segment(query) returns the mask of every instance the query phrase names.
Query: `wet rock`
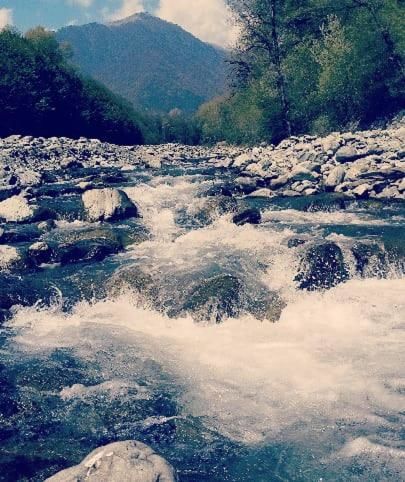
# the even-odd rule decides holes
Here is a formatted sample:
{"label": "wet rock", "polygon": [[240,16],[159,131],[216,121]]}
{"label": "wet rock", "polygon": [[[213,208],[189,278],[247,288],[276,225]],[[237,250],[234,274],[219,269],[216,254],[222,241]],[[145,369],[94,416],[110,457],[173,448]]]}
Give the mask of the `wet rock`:
{"label": "wet rock", "polygon": [[229,184],[230,185],[217,185],[212,187],[207,190],[204,194],[206,197],[221,196],[232,197],[233,193],[237,191],[233,186]]}
{"label": "wet rock", "polygon": [[0,309],[4,310],[8,310],[16,305],[29,306],[34,304],[43,297],[41,293],[28,281],[15,273],[3,272],[0,269]]}
{"label": "wet rock", "polygon": [[28,249],[28,255],[30,259],[36,266],[40,266],[42,264],[49,263],[53,256],[53,252],[51,248],[47,243],[39,241],[31,245]]}
{"label": "wet rock", "polygon": [[55,257],[55,261],[61,262],[63,265],[81,262],[90,262],[101,261],[111,255],[119,253],[124,248],[120,236],[109,230],[98,229],[90,230],[79,230],[66,236],[61,243],[54,247]]}
{"label": "wet rock", "polygon": [[14,268],[22,262],[22,258],[21,255],[15,247],[6,245],[0,245],[0,270],[8,270]]}
{"label": "wet rock", "polygon": [[198,225],[207,225],[213,222],[218,217],[236,210],[237,206],[237,202],[235,198],[221,195],[214,197],[209,197],[199,200],[200,202],[195,203],[188,208],[187,215],[192,217]]}
{"label": "wet rock", "polygon": [[196,322],[204,322],[219,323],[228,318],[234,318],[244,314],[250,314],[259,320],[275,322],[279,319],[285,304],[276,292],[269,291],[266,286],[255,282],[254,286],[247,286],[246,282],[231,274],[221,274],[216,276],[206,279],[196,285],[189,293],[186,300],[180,309],[172,308],[168,314],[175,317],[182,316],[185,314],[191,315]]}
{"label": "wet rock", "polygon": [[236,317],[240,312],[241,301],[243,285],[236,276],[224,274],[226,275],[220,275],[204,281],[191,292],[182,310],[191,314],[195,320],[201,322],[208,321],[219,323],[229,317]]}
{"label": "wet rock", "polygon": [[101,482],[175,482],[177,478],[175,471],[168,463],[168,462],[158,455],[150,448],[141,442],[131,441],[117,442],[97,449],[92,452],[78,465],[60,472],[47,480],[46,482],[76,482],[80,481]]}
{"label": "wet rock", "polygon": [[370,242],[356,242],[351,249],[356,261],[356,271],[363,277],[367,275],[374,276],[384,276],[387,268],[387,263],[386,254],[381,246],[376,243]]}
{"label": "wet rock", "polygon": [[302,245],[308,242],[308,239],[305,239],[296,237],[292,237],[287,240],[287,247],[290,249],[292,249]]}
{"label": "wet rock", "polygon": [[157,288],[151,275],[144,272],[138,265],[130,265],[119,268],[111,277],[107,284],[106,291],[106,296],[108,297],[112,296],[114,298],[126,292],[130,292],[142,294],[145,300],[156,300],[157,296]]}
{"label": "wet rock", "polygon": [[140,217],[136,206],[128,197],[125,192],[117,189],[106,188],[104,189],[96,189],[85,192],[82,196],[82,199],[86,213],[87,219],[91,221],[111,221],[129,218],[132,217]]}
{"label": "wet rock", "polygon": [[48,232],[56,228],[56,224],[54,220],[55,219],[50,219],[43,221],[39,222],[37,226],[39,230],[40,230],[43,232]]}
{"label": "wet rock", "polygon": [[241,226],[247,224],[260,224],[261,220],[261,214],[259,210],[257,209],[248,209],[236,214],[233,218],[233,223],[239,226]]}
{"label": "wet rock", "polygon": [[303,254],[300,265],[299,272],[295,279],[298,284],[299,289],[311,291],[322,289],[329,289],[347,280],[348,278],[348,270],[345,264],[343,254],[340,248],[336,244],[329,242],[310,246]]}

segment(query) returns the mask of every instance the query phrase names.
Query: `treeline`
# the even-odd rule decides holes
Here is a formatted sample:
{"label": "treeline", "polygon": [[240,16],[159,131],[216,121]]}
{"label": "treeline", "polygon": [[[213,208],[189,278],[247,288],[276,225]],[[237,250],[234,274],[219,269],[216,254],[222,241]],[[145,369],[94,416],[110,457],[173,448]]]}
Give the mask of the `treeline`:
{"label": "treeline", "polygon": [[234,70],[232,92],[229,96],[213,100],[201,107],[195,119],[201,134],[201,140],[207,142],[226,140],[232,143],[277,142],[292,134],[311,133],[319,135],[338,130],[349,130],[368,126],[378,120],[390,117],[404,107],[404,95],[405,9],[403,0],[227,0],[242,33],[231,58]]}
{"label": "treeline", "polygon": [[15,134],[50,137],[56,136],[97,138],[119,144],[134,144],[143,143],[149,137],[154,137],[153,129],[143,117],[135,112],[130,104],[94,80],[81,76],[66,62],[68,52],[60,46],[51,33],[40,27],[28,32],[24,36],[12,29],[6,29],[0,32],[0,137]]}

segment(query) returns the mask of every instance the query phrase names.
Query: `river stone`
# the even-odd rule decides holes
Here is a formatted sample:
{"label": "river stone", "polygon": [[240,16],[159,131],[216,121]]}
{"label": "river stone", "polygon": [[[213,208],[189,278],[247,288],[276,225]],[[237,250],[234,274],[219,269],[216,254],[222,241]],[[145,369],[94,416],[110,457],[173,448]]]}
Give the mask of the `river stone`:
{"label": "river stone", "polygon": [[87,191],[82,195],[82,199],[86,213],[87,219],[90,221],[111,221],[129,218],[130,217],[137,217],[139,216],[137,207],[128,197],[126,193],[120,190],[111,188],[107,188],[103,189],[95,189]]}
{"label": "river stone", "polygon": [[83,481],[94,482],[175,482],[177,479],[175,471],[164,458],[158,455],[149,447],[141,442],[133,441],[126,441],[124,442],[117,442],[97,449],[90,453],[79,465],[62,471],[46,480],[45,482],[79,482]]}
{"label": "river stone", "polygon": [[329,242],[314,245],[305,251],[301,260],[299,272],[294,280],[298,283],[299,289],[313,291],[323,289],[329,289],[347,280],[348,278],[348,272],[341,249],[335,243]]}
{"label": "river stone", "polygon": [[247,224],[260,224],[261,220],[261,214],[259,210],[257,209],[248,209],[236,214],[233,218],[233,223],[239,226],[241,226]]}
{"label": "river stone", "polygon": [[236,317],[240,313],[241,299],[241,295],[243,287],[241,281],[233,275],[226,274],[221,275],[205,280],[192,291],[183,307],[183,311],[190,313],[196,321],[203,322],[214,322],[219,323],[229,317]]}
{"label": "river stone", "polygon": [[15,247],[6,245],[0,245],[0,270],[8,270],[16,265],[21,262],[21,255]]}
{"label": "river stone", "polygon": [[38,266],[45,263],[49,263],[51,259],[53,254],[52,250],[48,244],[39,240],[38,242],[34,243],[29,247],[28,252],[29,259],[36,265]]}
{"label": "river stone", "polygon": [[336,166],[329,174],[324,183],[326,187],[332,189],[342,183],[345,177],[345,168],[342,166]]}
{"label": "river stone", "polygon": [[31,220],[33,218],[35,209],[34,207],[29,205],[28,201],[22,196],[13,196],[1,202],[0,203],[0,218],[4,219],[8,222],[23,222]]}
{"label": "river stone", "polygon": [[342,146],[344,147],[340,147],[336,153],[335,157],[337,162],[339,162],[343,163],[352,161],[357,159],[362,156],[360,155],[359,155],[358,151],[352,146]]}

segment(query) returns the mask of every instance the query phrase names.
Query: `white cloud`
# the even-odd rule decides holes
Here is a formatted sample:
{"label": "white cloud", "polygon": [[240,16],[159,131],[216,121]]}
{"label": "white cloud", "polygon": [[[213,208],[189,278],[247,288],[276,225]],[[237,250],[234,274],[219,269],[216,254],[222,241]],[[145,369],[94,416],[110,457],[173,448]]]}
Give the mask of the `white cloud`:
{"label": "white cloud", "polygon": [[13,23],[13,13],[12,9],[4,8],[0,8],[0,29],[2,29],[8,25],[12,25]]}
{"label": "white cloud", "polygon": [[227,7],[224,0],[160,0],[160,6],[156,12],[157,16],[177,24],[181,26],[202,40],[224,46],[230,45],[235,39],[237,35],[237,29],[232,25],[230,12]]}
{"label": "white cloud", "polygon": [[143,4],[142,0],[122,0],[122,4],[120,8],[113,12],[106,12],[106,18],[111,21],[121,20],[122,19],[130,16],[136,13],[142,12],[145,10]]}
{"label": "white cloud", "polygon": [[74,5],[79,6],[84,8],[88,8],[93,4],[94,0],[67,0],[67,3],[70,5]]}

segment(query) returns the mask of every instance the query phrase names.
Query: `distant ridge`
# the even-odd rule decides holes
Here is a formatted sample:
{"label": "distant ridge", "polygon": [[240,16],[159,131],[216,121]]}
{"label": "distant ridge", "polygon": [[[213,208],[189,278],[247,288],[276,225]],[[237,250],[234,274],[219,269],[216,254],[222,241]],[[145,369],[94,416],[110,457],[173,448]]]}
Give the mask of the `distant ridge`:
{"label": "distant ridge", "polygon": [[224,93],[226,89],[226,51],[203,42],[177,25],[167,22],[147,13],[139,13],[127,18],[105,24],[93,23],[81,26],[71,26],[63,28],[57,32],[58,41],[70,44],[73,52],[72,61],[86,74],[90,75],[130,101],[138,108],[151,111],[169,111],[175,108],[190,112],[196,110],[201,103],[217,95]]}

